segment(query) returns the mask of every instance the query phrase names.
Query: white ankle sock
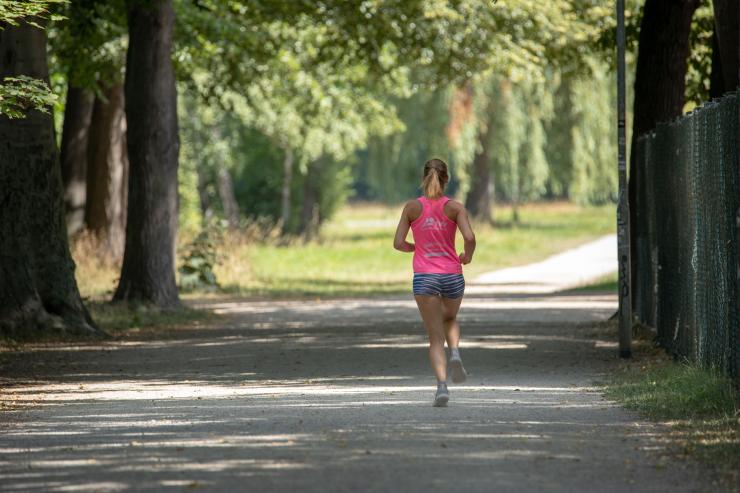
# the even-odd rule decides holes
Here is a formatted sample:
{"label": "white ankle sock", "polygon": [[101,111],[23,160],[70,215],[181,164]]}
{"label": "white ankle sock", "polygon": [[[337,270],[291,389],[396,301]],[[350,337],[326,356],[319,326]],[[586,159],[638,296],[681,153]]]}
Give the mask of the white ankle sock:
{"label": "white ankle sock", "polygon": [[460,348],[455,347],[454,348],[450,348],[450,357],[453,358],[460,358],[459,349]]}

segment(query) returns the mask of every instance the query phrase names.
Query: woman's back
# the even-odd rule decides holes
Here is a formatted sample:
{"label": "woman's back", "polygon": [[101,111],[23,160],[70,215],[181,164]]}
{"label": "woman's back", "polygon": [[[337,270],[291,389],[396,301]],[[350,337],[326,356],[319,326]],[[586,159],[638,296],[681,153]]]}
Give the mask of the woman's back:
{"label": "woman's back", "polygon": [[451,200],[445,196],[435,199],[430,199],[422,196],[417,199],[422,208],[420,216],[413,220],[410,225],[413,233],[415,245],[413,264],[413,269],[415,273],[455,274],[462,273],[462,267],[455,248],[455,237],[457,224],[444,213],[445,205]]}

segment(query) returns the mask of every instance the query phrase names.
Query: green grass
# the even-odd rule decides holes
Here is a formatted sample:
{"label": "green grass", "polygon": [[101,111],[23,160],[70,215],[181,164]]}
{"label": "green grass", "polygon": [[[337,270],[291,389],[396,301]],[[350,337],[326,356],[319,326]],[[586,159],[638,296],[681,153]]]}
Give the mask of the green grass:
{"label": "green grass", "polygon": [[638,350],[637,360],[623,367],[606,386],[605,395],[610,398],[650,419],[668,424],[670,430],[668,438],[680,454],[690,455],[719,468],[725,481],[732,484],[740,478],[740,404],[731,380],[714,372],[669,360],[662,351],[650,350]]}
{"label": "green grass", "polygon": [[176,310],[160,310],[155,308],[143,306],[134,307],[124,303],[93,302],[88,304],[91,315],[95,321],[105,332],[114,337],[136,334],[149,331],[156,328],[158,332],[172,328],[194,326],[207,322],[220,319],[218,315],[206,310],[198,310],[186,307]]}
{"label": "green grass", "polygon": [[[391,245],[401,208],[372,205],[355,205],[341,210],[335,219],[324,227],[320,240],[307,244],[296,243],[284,247],[268,243],[245,243],[231,245],[215,272],[226,292],[250,296],[368,296],[408,292],[411,278],[411,255],[395,251]],[[492,270],[537,261],[563,250],[614,231],[614,212],[612,207],[582,207],[565,203],[544,203],[525,206],[520,209],[521,222],[517,226],[511,223],[511,209],[502,207],[496,211],[497,227],[475,225],[478,245],[473,263],[465,267],[465,274],[470,277]],[[457,246],[461,250],[462,240],[458,238]]]}
{"label": "green grass", "polygon": [[593,283],[572,289],[573,292],[617,292],[618,284],[618,274],[615,272],[593,282]]}
{"label": "green grass", "polygon": [[[138,338],[159,337],[170,331],[198,328],[225,318],[206,310],[198,310],[186,307],[176,310],[160,310],[152,307],[140,306],[136,307],[123,303],[112,303],[101,301],[94,301],[85,303],[94,321],[110,338],[119,339],[134,336]],[[77,335],[55,330],[36,331],[30,330],[17,335],[0,334],[0,348],[7,347],[14,347],[25,344],[91,341],[99,338],[85,335]]]}
{"label": "green grass", "polygon": [[[401,208],[370,204],[353,204],[342,209],[322,229],[319,239],[307,244],[297,241],[281,246],[271,233],[263,237],[253,232],[240,235],[227,235],[218,247],[219,263],[215,272],[224,292],[241,296],[260,297],[322,297],[371,296],[409,292],[412,272],[411,267],[412,255],[395,251],[391,246]],[[527,204],[520,208],[520,224],[512,224],[510,207],[495,208],[496,226],[474,225],[478,244],[473,263],[464,269],[469,278],[488,271],[533,262],[608,233],[613,233],[615,228],[614,206],[581,207],[568,202]],[[77,279],[83,296],[96,300],[108,299],[116,285],[119,265],[96,255],[94,242],[82,241],[75,244],[74,255],[77,262]],[[458,250],[463,242],[458,238]]]}

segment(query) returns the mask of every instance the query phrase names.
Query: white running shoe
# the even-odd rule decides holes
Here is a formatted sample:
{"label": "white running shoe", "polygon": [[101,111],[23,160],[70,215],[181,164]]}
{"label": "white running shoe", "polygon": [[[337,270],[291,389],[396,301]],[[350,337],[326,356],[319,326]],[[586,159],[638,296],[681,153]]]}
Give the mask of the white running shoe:
{"label": "white running shoe", "polygon": [[452,356],[449,361],[448,367],[452,382],[457,383],[461,383],[466,381],[467,377],[467,373],[463,365],[462,360],[458,357]]}

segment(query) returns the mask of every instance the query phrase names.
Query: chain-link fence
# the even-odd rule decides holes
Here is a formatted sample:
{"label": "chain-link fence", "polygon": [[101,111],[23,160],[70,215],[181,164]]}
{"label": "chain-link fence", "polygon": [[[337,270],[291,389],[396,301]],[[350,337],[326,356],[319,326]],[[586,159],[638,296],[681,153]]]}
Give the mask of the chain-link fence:
{"label": "chain-link fence", "polygon": [[738,99],[736,93],[730,93],[674,121],[663,124],[638,139],[636,157],[639,169],[635,201],[636,222],[632,229],[635,240],[636,271],[633,280],[635,313],[640,321],[657,329],[658,341],[670,352],[706,367],[716,369],[739,380],[740,353],[738,333],[738,285],[736,219],[738,205]]}

